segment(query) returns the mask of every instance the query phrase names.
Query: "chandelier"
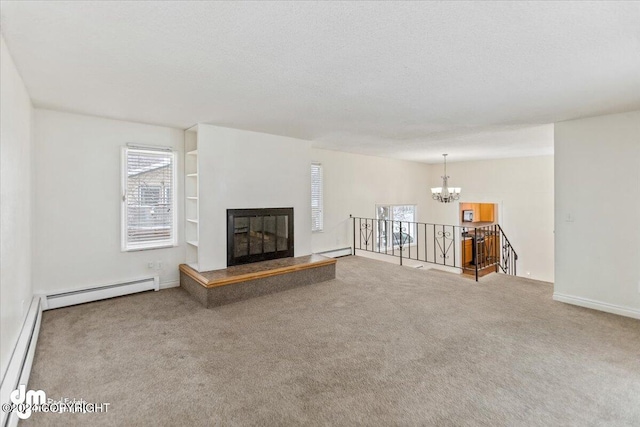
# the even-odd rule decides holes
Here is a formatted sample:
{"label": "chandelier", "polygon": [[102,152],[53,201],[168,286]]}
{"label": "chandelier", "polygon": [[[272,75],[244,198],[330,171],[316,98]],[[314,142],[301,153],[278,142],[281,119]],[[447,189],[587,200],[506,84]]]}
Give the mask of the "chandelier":
{"label": "chandelier", "polygon": [[444,174],[442,177],[443,180],[442,187],[431,188],[432,194],[433,199],[443,203],[449,203],[459,199],[460,195],[461,187],[448,187],[448,177],[446,171],[446,158],[447,154],[443,154],[444,160]]}

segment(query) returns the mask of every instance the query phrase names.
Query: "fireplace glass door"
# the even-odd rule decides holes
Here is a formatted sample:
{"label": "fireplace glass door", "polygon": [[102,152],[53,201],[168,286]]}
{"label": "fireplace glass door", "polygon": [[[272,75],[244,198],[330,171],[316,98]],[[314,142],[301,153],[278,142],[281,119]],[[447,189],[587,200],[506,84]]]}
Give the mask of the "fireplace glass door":
{"label": "fireplace glass door", "polygon": [[228,229],[227,244],[228,266],[243,264],[273,259],[293,256],[293,208],[268,208],[266,209],[238,209],[228,210]]}

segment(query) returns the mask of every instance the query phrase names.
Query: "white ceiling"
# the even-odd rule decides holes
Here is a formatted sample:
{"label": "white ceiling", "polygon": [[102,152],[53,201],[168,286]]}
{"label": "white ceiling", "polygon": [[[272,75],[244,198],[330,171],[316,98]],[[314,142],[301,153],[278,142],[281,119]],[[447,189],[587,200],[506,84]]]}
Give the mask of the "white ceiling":
{"label": "white ceiling", "polygon": [[2,2],[1,31],[36,106],[134,121],[185,128],[201,122],[314,140],[317,147],[440,163],[442,152],[448,152],[450,161],[553,153],[553,122],[599,114],[640,109],[640,2],[391,2],[238,3],[204,2]]}

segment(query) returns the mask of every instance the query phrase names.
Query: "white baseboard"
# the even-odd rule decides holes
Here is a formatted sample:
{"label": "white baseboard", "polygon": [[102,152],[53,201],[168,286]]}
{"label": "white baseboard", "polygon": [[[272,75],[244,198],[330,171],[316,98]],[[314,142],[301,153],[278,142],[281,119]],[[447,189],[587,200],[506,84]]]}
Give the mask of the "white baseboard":
{"label": "white baseboard", "polygon": [[159,289],[165,289],[179,287],[180,285],[180,281],[178,280],[174,281],[173,281],[161,283],[159,285]]}
{"label": "white baseboard", "polygon": [[[41,297],[34,296],[32,300],[26,316],[19,336],[0,386],[0,403],[10,403],[10,396],[11,392],[17,389],[20,384],[27,385],[31,370],[41,323],[42,314]],[[18,422],[18,418],[15,412],[9,413],[2,411],[0,413],[0,426],[8,426],[12,427],[16,426]]]}
{"label": "white baseboard", "polygon": [[343,248],[325,251],[317,253],[318,255],[322,255],[328,257],[333,258],[352,255],[352,251],[351,247],[345,247],[347,248]]}
{"label": "white baseboard", "polygon": [[558,293],[554,293],[552,298],[556,301],[588,308],[610,313],[633,318],[640,319],[640,310],[634,308],[622,306],[574,296]]}

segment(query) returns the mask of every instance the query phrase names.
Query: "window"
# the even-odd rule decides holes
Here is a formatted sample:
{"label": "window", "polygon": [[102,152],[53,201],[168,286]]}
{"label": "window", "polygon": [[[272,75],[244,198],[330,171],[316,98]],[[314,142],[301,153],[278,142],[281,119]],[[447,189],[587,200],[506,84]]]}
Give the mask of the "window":
{"label": "window", "polygon": [[323,231],[323,172],[322,165],[318,163],[312,163],[311,168],[311,201],[312,223],[312,232]]}
{"label": "window", "polygon": [[123,149],[122,164],[122,183],[123,187],[122,206],[122,250],[127,251],[173,246],[177,244],[177,236],[176,232],[177,214],[174,193],[176,187],[175,170],[175,154],[167,150],[139,149],[127,147]]}
{"label": "window", "polygon": [[376,205],[377,230],[378,236],[377,242],[380,249],[389,248],[393,246],[399,246],[414,243],[416,236],[416,205]]}

